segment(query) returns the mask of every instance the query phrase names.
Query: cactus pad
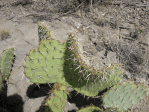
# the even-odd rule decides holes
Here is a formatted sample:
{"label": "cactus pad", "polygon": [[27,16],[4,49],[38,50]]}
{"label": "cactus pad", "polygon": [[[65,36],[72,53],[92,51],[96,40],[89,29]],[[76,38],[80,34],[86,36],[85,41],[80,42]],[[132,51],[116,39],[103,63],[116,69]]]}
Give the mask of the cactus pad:
{"label": "cactus pad", "polygon": [[65,86],[61,84],[56,83],[50,93],[52,94],[46,99],[45,103],[44,101],[44,106],[49,106],[49,107],[52,111],[53,112],[63,112],[63,111],[65,107],[65,105],[67,101],[67,90]]}
{"label": "cactus pad", "polygon": [[0,58],[0,70],[2,77],[0,77],[4,80],[9,78],[8,77],[10,76],[10,74],[12,67],[14,56],[14,48],[10,48],[5,50],[4,50],[1,55]]}
{"label": "cactus pad", "polygon": [[63,75],[63,66],[64,58],[65,44],[62,44],[58,41],[51,39],[47,40],[43,40],[40,44],[40,46],[37,51],[36,49],[31,50],[29,54],[27,54],[25,65],[25,76],[29,78],[31,82],[36,83],[41,83],[39,84],[48,83],[54,83],[56,82],[63,83],[62,77]]}
{"label": "cactus pad", "polygon": [[98,107],[96,107],[92,105],[93,106],[89,106],[85,108],[80,109],[78,112],[102,112],[100,108]]}
{"label": "cactus pad", "polygon": [[78,45],[74,37],[70,36],[70,37],[67,42],[67,45],[66,45],[68,49],[65,52],[65,56],[64,61],[65,59],[64,66],[64,72],[65,78],[69,85],[73,88],[78,92],[83,94],[87,96],[94,96],[98,95],[99,92],[118,83],[121,77],[121,68],[115,64],[114,64],[103,72],[103,70],[101,74],[99,71],[95,70],[87,65],[85,63],[81,58],[81,57],[79,54]]}
{"label": "cactus pad", "polygon": [[99,108],[100,107],[98,107],[91,105],[92,106],[88,106],[85,108],[80,109],[78,112],[122,112],[122,111],[112,108],[108,108],[104,110]]}
{"label": "cactus pad", "polygon": [[111,107],[113,108],[117,108],[123,111],[124,110],[126,110],[132,107],[136,104],[142,99],[145,97],[146,91],[146,87],[140,84],[138,85],[134,85],[133,82],[128,82],[130,83],[124,83],[120,85],[117,85],[115,86],[104,95],[103,99],[104,107],[107,108]]}

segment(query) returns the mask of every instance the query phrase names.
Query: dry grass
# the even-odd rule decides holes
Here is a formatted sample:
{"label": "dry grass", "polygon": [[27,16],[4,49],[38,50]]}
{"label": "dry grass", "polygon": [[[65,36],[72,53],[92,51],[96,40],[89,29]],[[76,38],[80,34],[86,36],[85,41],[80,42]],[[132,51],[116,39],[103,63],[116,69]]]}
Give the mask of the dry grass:
{"label": "dry grass", "polygon": [[4,30],[0,31],[0,40],[4,40],[10,37],[10,35],[9,30],[2,29]]}

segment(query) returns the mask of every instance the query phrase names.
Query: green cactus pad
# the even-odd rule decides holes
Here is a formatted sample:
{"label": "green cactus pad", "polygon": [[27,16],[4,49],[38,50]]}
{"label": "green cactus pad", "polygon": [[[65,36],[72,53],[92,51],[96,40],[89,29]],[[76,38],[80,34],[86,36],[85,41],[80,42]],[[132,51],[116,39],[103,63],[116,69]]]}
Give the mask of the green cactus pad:
{"label": "green cactus pad", "polygon": [[12,67],[14,56],[14,48],[11,48],[4,50],[1,55],[0,58],[0,69],[2,76],[2,78],[3,80],[8,79],[8,78],[10,75]]}
{"label": "green cactus pad", "polygon": [[124,112],[116,108],[107,108],[101,111],[102,112]]}
{"label": "green cactus pad", "polygon": [[[85,95],[90,96],[94,96],[92,97],[99,95],[97,94],[107,88],[111,87],[115,85],[119,82],[121,74],[120,69],[116,69],[119,67],[115,66],[111,66],[111,68],[107,72],[99,74],[100,75],[102,76],[98,79],[98,76],[96,75],[94,75],[94,77],[91,83],[90,81],[90,84],[86,84],[86,85],[80,88],[74,88],[75,90]],[[110,72],[113,70],[113,73]],[[117,74],[117,75],[114,74],[118,73]]]}
{"label": "green cactus pad", "polygon": [[42,41],[38,50],[33,49],[29,54],[28,53],[26,58],[25,65],[25,76],[29,78],[31,82],[36,83],[41,83],[39,84],[48,83],[54,83],[56,82],[63,83],[63,82],[62,76],[64,75],[63,72],[64,53],[66,44],[62,44],[58,41],[51,39],[50,40],[46,40]]}
{"label": "green cactus pad", "polygon": [[67,45],[66,45],[68,49],[65,52],[65,56],[64,61],[65,59],[64,66],[64,72],[65,78],[69,85],[66,85],[68,86],[70,85],[73,88],[78,92],[83,94],[87,96],[94,96],[98,95],[99,92],[118,83],[121,77],[121,72],[122,74],[121,67],[114,64],[110,67],[105,70],[101,73],[98,72],[100,71],[95,70],[91,67],[87,66],[83,61],[80,56],[79,56],[77,43],[71,35],[68,41],[67,40]]}
{"label": "green cactus pad", "polygon": [[134,85],[133,82],[128,82],[130,83],[124,83],[120,85],[117,85],[115,86],[106,93],[103,98],[104,107],[107,108],[111,107],[113,108],[117,108],[123,111],[124,110],[126,110],[132,107],[137,104],[140,100],[144,98],[146,94],[146,89],[147,91],[146,87],[140,84],[138,85]]}
{"label": "green cactus pad", "polygon": [[[64,85],[56,83],[53,88],[51,92],[50,91],[51,94],[46,100],[44,103],[44,106],[49,106],[49,107],[52,111],[53,112],[63,112],[63,111],[65,107],[65,105],[67,101],[67,95],[68,93],[66,87]],[[44,112],[46,112],[45,110]]]}
{"label": "green cactus pad", "polygon": [[92,106],[94,105],[90,106],[89,106],[85,108],[80,109],[78,112],[122,112],[122,111],[115,109],[111,108],[103,109],[105,110],[98,108],[100,107]]}
{"label": "green cactus pad", "polygon": [[98,107],[92,106],[88,106],[88,107],[80,109],[78,112],[102,112],[100,108]]}

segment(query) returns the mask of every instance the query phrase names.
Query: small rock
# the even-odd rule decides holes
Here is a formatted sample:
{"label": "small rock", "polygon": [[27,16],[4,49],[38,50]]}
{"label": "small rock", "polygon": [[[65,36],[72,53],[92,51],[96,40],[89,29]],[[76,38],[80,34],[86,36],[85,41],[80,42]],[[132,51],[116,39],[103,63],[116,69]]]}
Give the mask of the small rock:
{"label": "small rock", "polygon": [[129,30],[125,29],[121,29],[121,35],[129,35],[129,33],[130,35]]}
{"label": "small rock", "polygon": [[100,50],[101,52],[104,48],[98,45],[96,46],[96,50],[100,52]]}
{"label": "small rock", "polygon": [[76,106],[76,104],[67,102],[65,106],[65,107],[67,111],[64,112],[75,110],[79,110]]}
{"label": "small rock", "polygon": [[7,19],[9,20],[14,18],[15,16],[14,12],[13,14],[12,12],[9,17]]}
{"label": "small rock", "polygon": [[109,51],[108,50],[107,59],[107,63],[109,64],[113,63],[117,63],[116,54],[115,52]]}
{"label": "small rock", "polygon": [[130,32],[130,37],[137,39],[138,37],[138,32]]}

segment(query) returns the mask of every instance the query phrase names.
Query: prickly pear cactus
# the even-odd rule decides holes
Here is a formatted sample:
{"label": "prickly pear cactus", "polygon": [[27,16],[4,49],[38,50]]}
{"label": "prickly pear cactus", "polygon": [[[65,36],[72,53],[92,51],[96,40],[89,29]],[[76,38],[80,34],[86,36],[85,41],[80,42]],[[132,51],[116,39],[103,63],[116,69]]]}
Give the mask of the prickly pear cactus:
{"label": "prickly pear cactus", "polygon": [[0,70],[2,77],[1,76],[2,80],[4,80],[6,79],[7,80],[10,75],[10,74],[12,67],[14,56],[14,48],[10,48],[5,50],[4,50],[1,55],[0,58]]}
{"label": "prickly pear cactus", "polygon": [[51,92],[50,91],[51,94],[46,100],[43,105],[45,106],[49,106],[48,107],[44,107],[44,109],[45,111],[42,112],[50,112],[46,110],[49,110],[52,112],[63,112],[65,107],[65,105],[67,101],[67,95],[68,93],[66,87],[64,85],[56,83],[53,88]]}
{"label": "prickly pear cactus", "polygon": [[130,83],[124,83],[120,85],[117,85],[115,86],[106,93],[103,98],[103,103],[105,108],[110,108],[108,107],[117,108],[123,111],[124,110],[126,110],[132,107],[137,104],[140,100],[144,98],[146,94],[146,88],[145,86],[140,84],[138,85],[134,85],[133,82],[128,82]]}
{"label": "prickly pear cactus", "polygon": [[105,109],[104,109],[100,112],[124,112],[116,108],[107,108]]}
{"label": "prickly pear cactus", "polygon": [[123,112],[121,111],[113,108],[109,108],[102,110],[104,109],[101,109],[98,107],[91,105],[92,106],[88,106],[79,110],[78,112]]}
{"label": "prickly pear cactus", "polygon": [[78,44],[76,41],[74,36],[70,35],[70,37],[67,42],[67,49],[64,56],[65,56],[64,59],[65,60],[64,65],[64,72],[65,78],[69,85],[66,86],[72,85],[70,86],[75,89],[78,92],[84,94],[82,95],[91,96],[95,96],[101,91],[118,83],[121,77],[121,67],[115,64],[111,65],[109,68],[105,68],[104,71],[98,71],[94,69],[91,67],[87,66],[83,60],[82,61],[80,54],[79,56]]}
{"label": "prickly pear cactus", "polygon": [[61,83],[65,83],[65,85],[73,88],[80,93],[81,93],[88,96],[95,96],[101,91],[118,83],[121,77],[121,68],[115,64],[113,65],[109,68],[105,70],[100,73],[99,71],[95,70],[91,67],[87,66],[83,60],[81,58],[79,54],[78,45],[76,41],[73,36],[70,35],[69,39],[66,43],[62,44],[58,41],[52,39],[44,40],[40,43],[40,47],[36,50],[34,49],[28,54],[27,55],[25,63],[25,71],[26,77],[28,77],[32,83],[37,83],[41,84],[46,83],[54,83],[56,82]]}
{"label": "prickly pear cactus", "polygon": [[102,112],[100,108],[98,107],[96,107],[92,105],[93,106],[89,106],[85,108],[80,109],[78,112]]}
{"label": "prickly pear cactus", "polygon": [[63,71],[64,53],[66,48],[66,44],[62,44],[58,41],[56,40],[51,39],[47,40],[43,40],[40,44],[39,48],[36,50],[34,49],[29,52],[26,57],[25,66],[25,76],[29,78],[31,82],[36,83],[42,84],[47,83],[57,83],[55,82],[63,83],[63,76],[62,78],[63,74],[64,76]]}

